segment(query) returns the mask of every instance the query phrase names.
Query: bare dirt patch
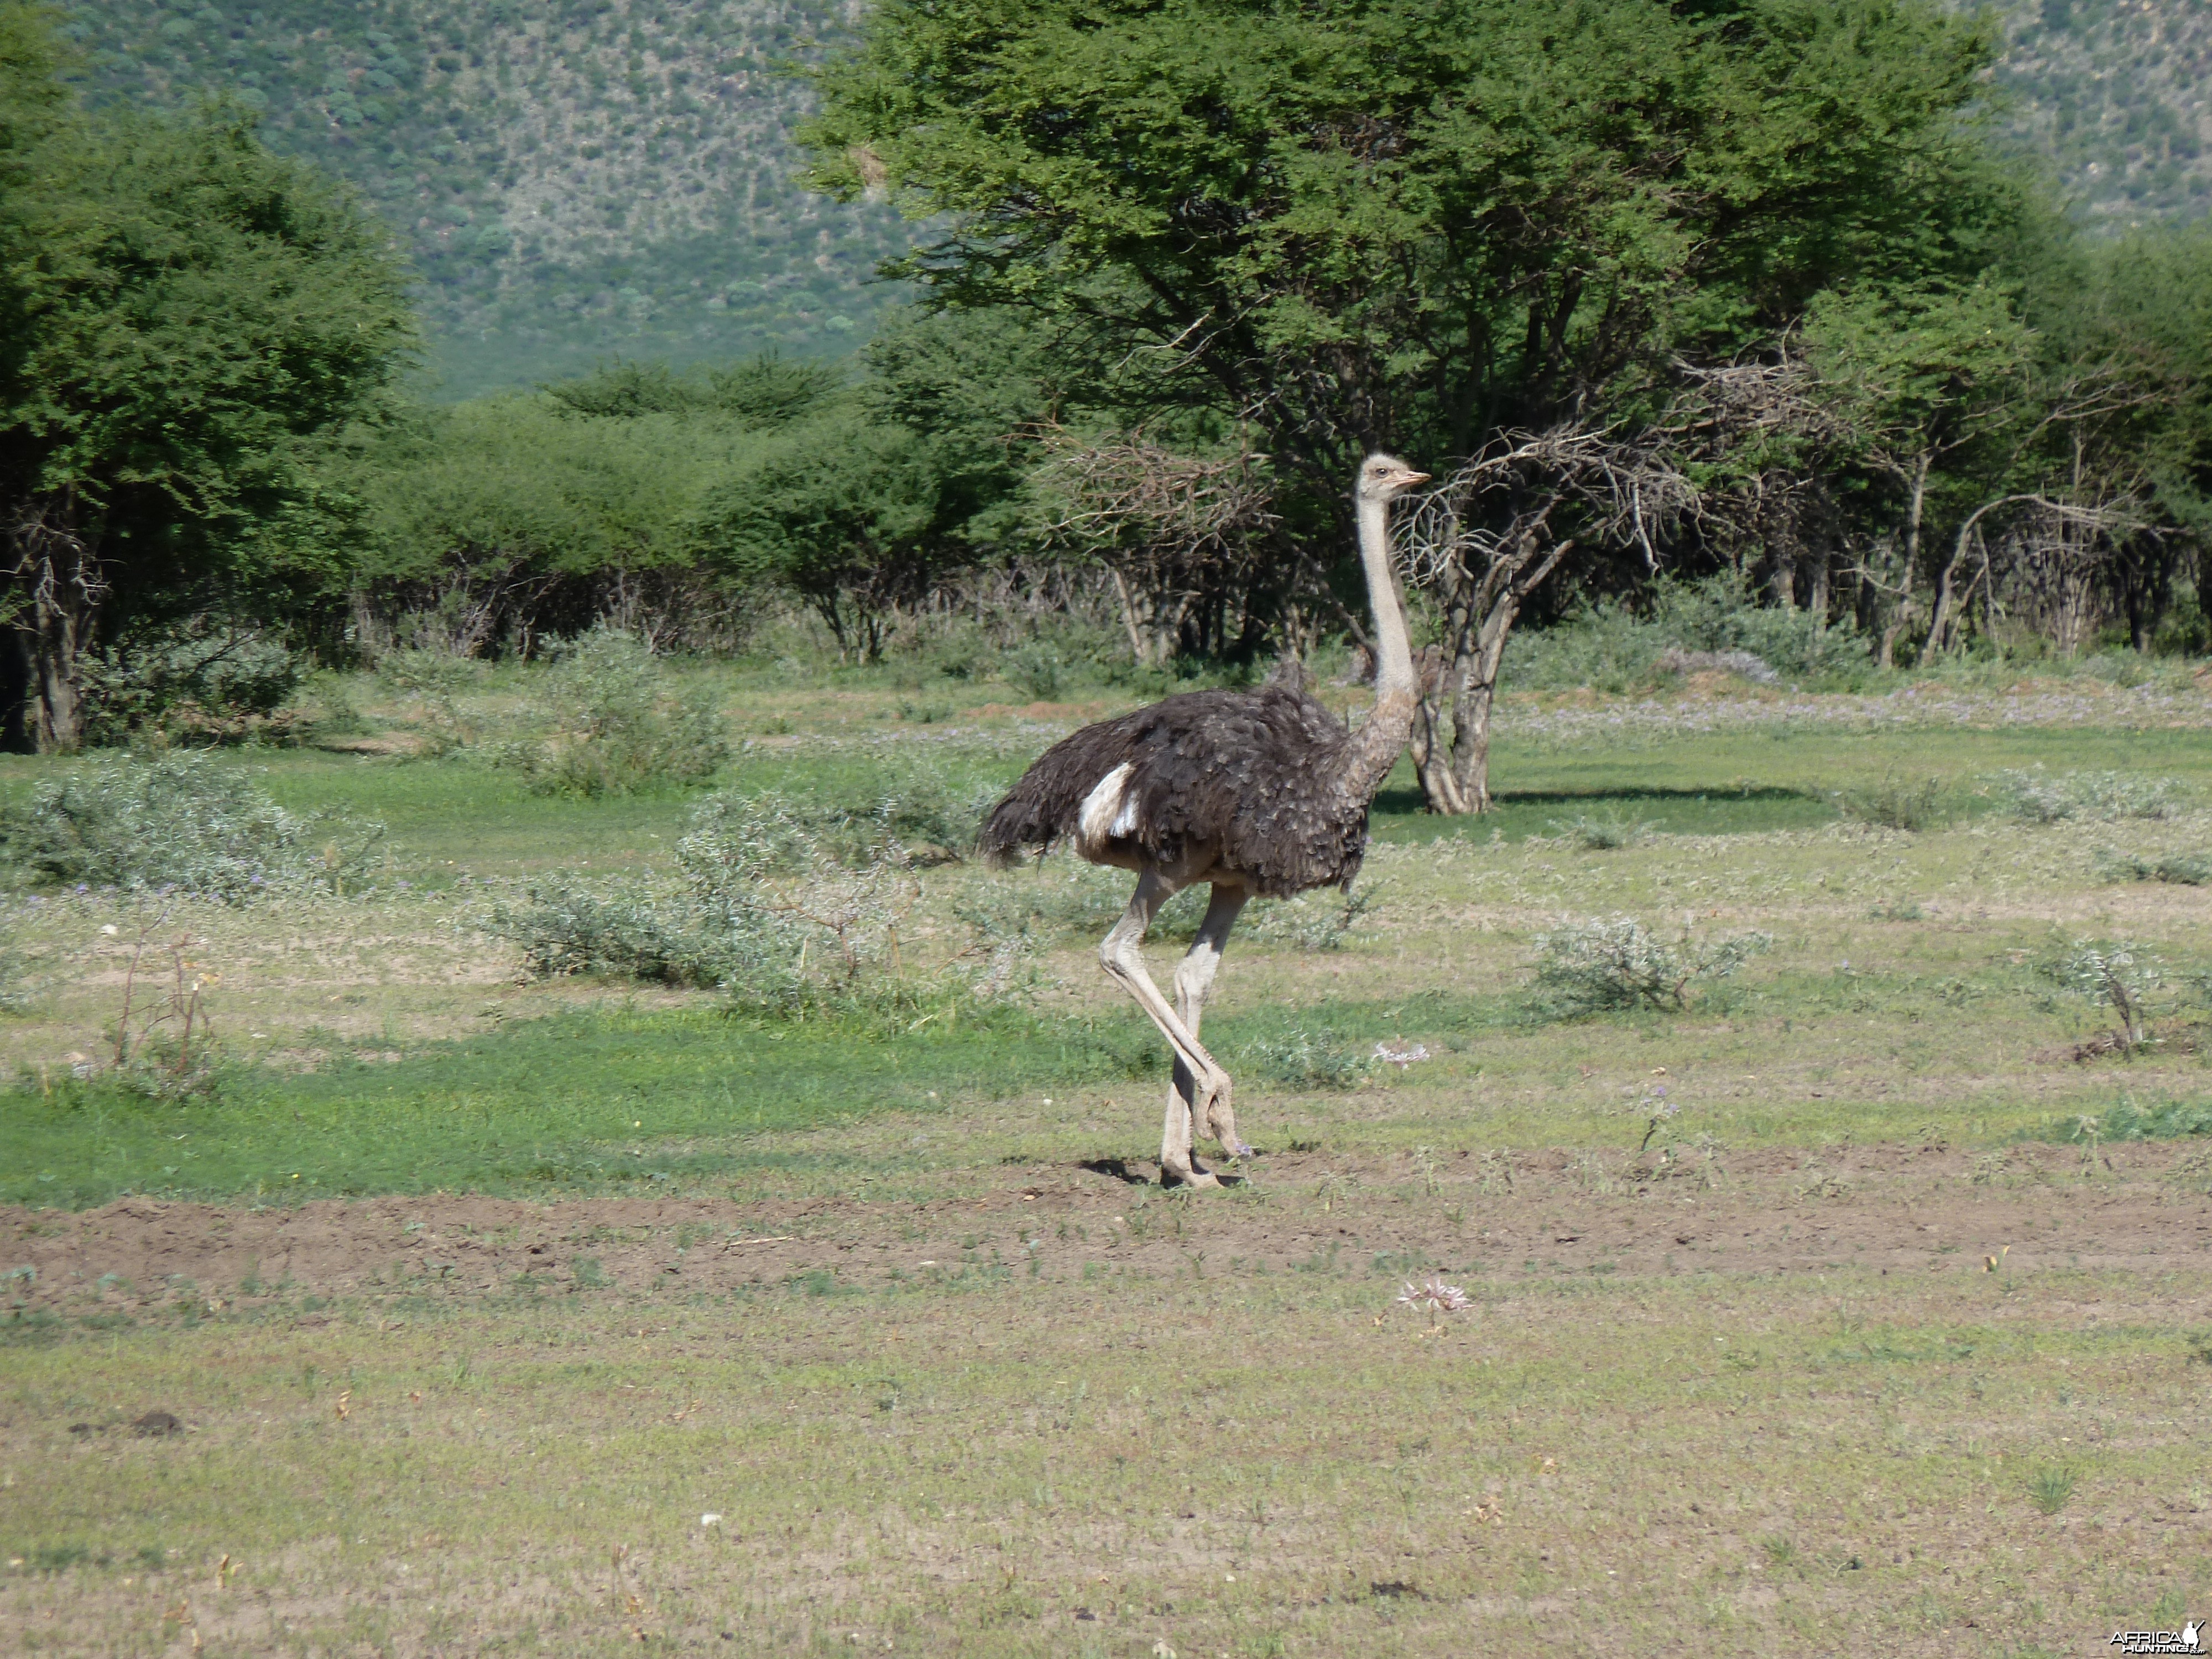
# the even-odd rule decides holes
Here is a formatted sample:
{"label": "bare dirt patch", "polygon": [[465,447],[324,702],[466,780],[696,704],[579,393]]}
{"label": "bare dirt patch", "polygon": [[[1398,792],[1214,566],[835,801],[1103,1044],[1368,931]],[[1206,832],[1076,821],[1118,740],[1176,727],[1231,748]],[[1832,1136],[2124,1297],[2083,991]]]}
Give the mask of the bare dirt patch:
{"label": "bare dirt patch", "polygon": [[1035,1240],[1062,1272],[1087,1264],[1146,1274],[1190,1273],[1192,1253],[1274,1272],[1322,1257],[1372,1255],[1406,1273],[1431,1265],[1464,1273],[1778,1273],[1850,1267],[1885,1273],[1969,1273],[2124,1268],[2142,1274],[2203,1266],[2212,1244],[2212,1182],[2186,1176],[2191,1148],[2138,1146],[2103,1151],[2026,1145],[1991,1154],[1892,1145],[1638,1160],[1576,1151],[1354,1161],[1310,1153],[1264,1158],[1245,1191],[1182,1197],[1159,1192],[1143,1164],[1010,1166],[983,1195],[908,1203],[835,1197],[742,1204],[708,1198],[527,1200],[441,1194],[246,1209],[131,1199],[83,1213],[0,1211],[19,1306],[57,1310],[92,1298],[113,1307],[210,1297],[228,1304],[407,1291],[477,1295],[520,1282],[582,1290],[666,1288],[713,1293],[820,1273],[858,1288],[1014,1259]]}

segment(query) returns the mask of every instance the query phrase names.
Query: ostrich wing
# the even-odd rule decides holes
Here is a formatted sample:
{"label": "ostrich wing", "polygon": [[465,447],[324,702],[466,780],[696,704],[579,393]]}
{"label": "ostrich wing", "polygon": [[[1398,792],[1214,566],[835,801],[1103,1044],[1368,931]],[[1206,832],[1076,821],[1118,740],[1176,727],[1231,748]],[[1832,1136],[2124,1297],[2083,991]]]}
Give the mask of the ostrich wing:
{"label": "ostrich wing", "polygon": [[1139,852],[1147,861],[1175,862],[1189,848],[1212,848],[1218,866],[1244,878],[1256,893],[1277,896],[1352,878],[1366,841],[1366,801],[1346,799],[1340,785],[1347,733],[1320,703],[1287,689],[1268,688],[1252,692],[1190,692],[1079,731],[1045,752],[990,814],[981,836],[986,859],[1004,866],[1029,848],[1046,850],[1059,837],[1077,836],[1084,802],[1115,769],[1127,764],[1114,843]]}

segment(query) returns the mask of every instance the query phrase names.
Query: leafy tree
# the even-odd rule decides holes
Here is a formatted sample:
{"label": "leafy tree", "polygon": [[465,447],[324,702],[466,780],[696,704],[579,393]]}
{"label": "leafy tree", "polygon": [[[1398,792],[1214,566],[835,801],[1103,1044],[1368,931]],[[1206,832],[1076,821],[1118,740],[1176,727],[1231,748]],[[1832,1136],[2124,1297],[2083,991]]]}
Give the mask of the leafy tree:
{"label": "leafy tree", "polygon": [[41,749],[73,750],[82,739],[82,662],[104,626],[187,591],[252,581],[244,560],[263,544],[250,529],[309,497],[317,450],[340,425],[370,410],[412,339],[398,268],[380,232],[345,198],[300,166],[269,155],[240,112],[212,108],[186,121],[87,117],[66,109],[24,154],[25,182],[9,191],[0,282],[18,313],[14,351],[0,369],[0,494],[24,731]]}
{"label": "leafy tree", "polygon": [[368,552],[359,569],[362,586],[382,611],[409,613],[417,643],[468,656],[505,642],[526,653],[546,633],[579,633],[611,612],[654,645],[668,645],[697,622],[702,607],[729,606],[732,596],[707,592],[697,565],[696,515],[710,489],[761,449],[763,437],[691,399],[711,390],[646,365],[534,395],[486,398],[448,410],[424,410],[362,459],[358,487],[367,503]]}
{"label": "leafy tree", "polygon": [[[1305,535],[1349,546],[1344,484],[1360,449],[1382,444],[1429,461],[1486,452],[1513,433],[1633,425],[1663,404],[1677,359],[1721,360],[1793,319],[1824,289],[1972,272],[2002,250],[2019,204],[1965,119],[1991,49],[1984,26],[1909,0],[1377,0],[1316,11],[1254,0],[1110,0],[1073,12],[1036,0],[892,0],[870,14],[859,49],[822,71],[815,182],[846,197],[884,187],[915,216],[945,216],[945,234],[890,267],[946,306],[1015,308],[1059,321],[1099,362],[1127,366],[1115,393],[1130,425],[1189,408],[1254,424],[1283,480],[1278,510]],[[1444,606],[1462,619],[1442,644],[1462,694],[1495,662],[1478,606]],[[1560,487],[1539,477],[1486,501],[1503,533]],[[1588,528],[1568,509],[1541,518],[1541,543],[1564,544]]]}
{"label": "leafy tree", "polygon": [[716,486],[701,508],[701,544],[709,559],[745,583],[793,592],[821,615],[844,651],[871,659],[880,652],[891,609],[923,595],[944,559],[939,466],[931,443],[907,428],[847,410],[779,433]]}
{"label": "leafy tree", "polygon": [[[2046,414],[2036,394],[2037,342],[2005,289],[1984,282],[1961,289],[1913,286],[1820,296],[1806,326],[1806,352],[1820,385],[1819,396],[1847,447],[1902,499],[1893,554],[1885,570],[1867,561],[1862,580],[1896,598],[1880,635],[1879,665],[1891,667],[1897,639],[1914,618],[1931,494],[1984,494],[2022,481],[2014,474],[2021,446]],[[1930,622],[1930,640],[1942,636],[1950,609],[1958,556],[1945,562]]]}
{"label": "leafy tree", "polygon": [[1317,489],[1338,495],[1350,449],[1382,441],[1468,453],[1495,429],[1545,424],[1686,342],[1732,343],[1853,271],[1961,266],[1983,252],[2005,192],[1958,123],[1989,52],[1986,35],[1924,6],[1867,0],[1636,0],[1598,8],[1564,0],[1379,0],[1319,14],[1243,0],[1108,3],[1077,15],[1034,0],[897,1],[873,13],[860,52],[824,72],[825,112],[812,133],[822,185],[848,194],[884,182],[917,214],[951,214],[950,234],[895,266],[950,303],[1010,305],[1082,319],[1122,351],[1144,350],[1162,364],[1149,392],[1251,411]]}

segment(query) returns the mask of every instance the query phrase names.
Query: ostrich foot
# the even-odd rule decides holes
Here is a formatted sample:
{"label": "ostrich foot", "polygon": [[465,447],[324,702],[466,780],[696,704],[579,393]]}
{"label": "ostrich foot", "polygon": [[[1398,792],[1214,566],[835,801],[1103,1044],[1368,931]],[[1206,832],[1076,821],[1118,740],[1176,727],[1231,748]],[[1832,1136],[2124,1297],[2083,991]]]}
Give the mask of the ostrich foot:
{"label": "ostrich foot", "polygon": [[1253,1155],[1254,1149],[1242,1139],[1237,1129],[1231,1103],[1231,1083],[1226,1073],[1218,1073],[1207,1094],[1201,1097],[1193,1115],[1195,1133],[1215,1139],[1228,1158],[1240,1160]]}
{"label": "ostrich foot", "polygon": [[1222,1183],[1215,1174],[1192,1162],[1176,1164],[1164,1158],[1162,1163],[1162,1183],[1164,1187],[1186,1187],[1196,1189],[1218,1188]]}

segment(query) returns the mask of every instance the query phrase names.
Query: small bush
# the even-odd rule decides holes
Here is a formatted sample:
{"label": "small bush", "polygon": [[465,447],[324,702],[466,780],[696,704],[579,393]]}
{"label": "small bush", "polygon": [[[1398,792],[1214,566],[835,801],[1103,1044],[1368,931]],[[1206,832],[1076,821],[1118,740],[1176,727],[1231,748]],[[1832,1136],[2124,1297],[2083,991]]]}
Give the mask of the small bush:
{"label": "small bush", "polygon": [[1771,947],[1771,935],[1750,932],[1709,943],[1694,942],[1686,935],[1674,945],[1666,943],[1633,918],[1618,915],[1567,923],[1536,939],[1539,958],[1533,983],[1543,1006],[1559,1017],[1575,1017],[1606,1011],[1644,1007],[1671,1012],[1686,1006],[1693,984],[1729,977],[1752,957]]}
{"label": "small bush", "polygon": [[2100,848],[2095,855],[2096,871],[2100,878],[2109,881],[2148,881],[2196,886],[2212,884],[2212,860],[2202,855],[2169,854],[2154,859]]}
{"label": "small bush", "polygon": [[2179,812],[2184,787],[2179,779],[2147,777],[2114,771],[2068,773],[2054,776],[2039,767],[2033,770],[2008,770],[1999,774],[1999,784],[2013,816],[2025,823],[2045,824],[2071,819],[2106,821],[2169,818]]}
{"label": "small bush", "polygon": [[484,665],[450,650],[418,645],[386,653],[377,664],[376,677],[395,693],[415,701],[422,710],[428,733],[441,750],[461,746],[471,740],[472,735],[459,708],[459,698],[483,679]]}
{"label": "small bush", "polygon": [[0,812],[0,842],[7,861],[28,879],[140,890],[170,888],[234,902],[268,890],[323,887],[339,892],[366,879],[384,826],[327,813],[300,817],[278,806],[240,769],[203,753],[175,752],[149,758],[118,757],[92,760],[65,777],[40,783],[28,803]]}
{"label": "small bush", "polygon": [[1513,690],[1589,687],[1613,694],[1650,684],[1659,677],[1717,670],[1765,684],[1781,678],[1832,681],[1854,678],[1868,670],[1869,654],[1866,640],[1847,623],[1828,623],[1808,611],[1761,605],[1734,574],[1725,573],[1698,582],[1657,581],[1641,611],[1620,600],[1601,601],[1547,629],[1516,635],[1504,677]]}
{"label": "small bush", "polygon": [[677,694],[653,656],[633,636],[602,627],[565,647],[548,684],[556,730],[545,739],[506,745],[494,759],[521,770],[539,793],[589,798],[702,782],[720,767],[730,752],[721,717],[710,696],[701,693]]}
{"label": "small bush", "polygon": [[1845,817],[1887,829],[1915,832],[1939,826],[1950,817],[1944,781],[1938,777],[1911,778],[1887,775],[1880,783],[1835,792],[1830,799]]}
{"label": "small bush", "polygon": [[2130,941],[2100,941],[2083,939],[2073,940],[2063,953],[2043,966],[2045,975],[2066,990],[2097,1004],[2109,1006],[2119,1018],[2124,1042],[2131,1049],[2146,1041],[2146,1022],[2152,998],[2167,984],[2165,966],[2148,948]]}
{"label": "small bush", "polygon": [[1299,1026],[1279,1036],[1257,1038],[1240,1047],[1234,1057],[1236,1062],[1285,1087],[1337,1090],[1352,1089],[1367,1076],[1374,1062],[1370,1057],[1327,1029],[1310,1031]]}
{"label": "small bush", "polygon": [[873,775],[866,797],[859,801],[828,801],[769,792],[752,798],[718,794],[702,810],[711,813],[738,812],[774,844],[773,866],[794,869],[819,858],[858,869],[895,852],[902,859],[924,865],[957,861],[972,851],[982,818],[998,793],[988,787],[957,787],[939,767],[926,761],[888,765]]}
{"label": "small bush", "polygon": [[666,983],[720,987],[746,1008],[780,1013],[817,1005],[910,1000],[925,988],[989,996],[1004,992],[1013,963],[995,955],[979,974],[951,973],[927,984],[905,979],[901,930],[919,893],[907,862],[892,848],[857,871],[842,865],[770,797],[706,802],[676,852],[686,883],[682,891],[612,896],[568,883],[541,884],[526,890],[523,902],[494,906],[485,930],[520,944],[531,972],[543,978],[586,972],[614,974]]}
{"label": "small bush", "polygon": [[1620,850],[1638,844],[1657,826],[1650,821],[1625,819],[1613,809],[1600,818],[1581,814],[1568,821],[1552,820],[1549,827],[1583,851]]}
{"label": "small bush", "polygon": [[1376,902],[1377,889],[1371,884],[1355,886],[1345,894],[1310,893],[1256,907],[1249,927],[1249,936],[1255,939],[1316,952],[1339,951],[1360,920]]}
{"label": "small bush", "polygon": [[1014,653],[1008,661],[1006,671],[1007,678],[1035,701],[1050,701],[1059,696],[1066,679],[1066,665],[1060,653],[1048,646],[1030,646]]}
{"label": "small bush", "polygon": [[301,684],[306,665],[283,641],[262,629],[195,619],[126,639],[83,664],[87,743],[98,746],[118,744],[140,733],[158,732],[174,743],[226,744],[290,737],[298,720],[283,708]]}
{"label": "small bush", "polygon": [[540,979],[580,974],[604,974],[674,984],[714,984],[720,978],[708,966],[703,944],[684,916],[664,902],[635,894],[608,896],[558,878],[527,885],[521,903],[495,905],[492,919],[494,931],[521,945],[529,973]]}
{"label": "small bush", "polygon": [[2046,1138],[2066,1143],[2084,1145],[2193,1139],[2212,1136],[2212,1103],[2202,1101],[2172,1102],[2145,1109],[2130,1098],[2093,1118],[2069,1115],[2045,1132]]}

